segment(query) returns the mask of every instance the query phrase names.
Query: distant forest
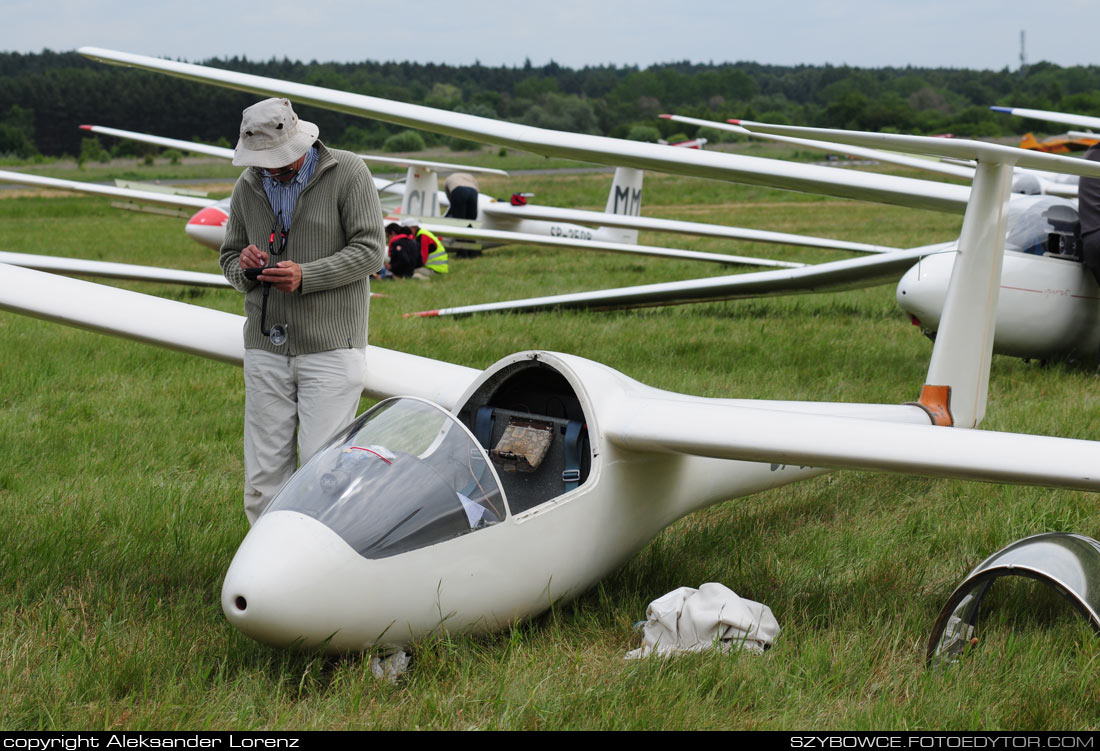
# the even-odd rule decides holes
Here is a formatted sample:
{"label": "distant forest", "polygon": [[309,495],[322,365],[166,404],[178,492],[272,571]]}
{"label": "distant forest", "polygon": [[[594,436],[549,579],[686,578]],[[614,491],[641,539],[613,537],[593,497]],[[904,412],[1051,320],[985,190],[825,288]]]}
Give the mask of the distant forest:
{"label": "distant forest", "polygon": [[[714,120],[735,117],[781,123],[922,134],[953,133],[960,136],[1006,136],[1030,130],[1053,132],[1057,127],[990,112],[989,105],[1006,105],[1100,115],[1100,66],[1065,68],[1042,61],[1021,71],[823,66],[775,66],[744,62],[725,64],[671,63],[646,68],[602,66],[574,70],[557,65],[509,67],[463,66],[391,62],[305,63],[283,59],[258,62],[236,57],[203,61],[206,65],[556,129],[646,140],[703,135],[717,142],[727,135],[657,119],[658,113],[669,112]],[[92,62],[76,54],[47,52],[36,54],[0,53],[0,153],[24,157],[76,155],[90,146],[78,123],[99,124],[183,139],[228,145],[234,142],[241,109],[257,97],[150,73]],[[415,136],[383,123],[301,106],[300,115],[317,123],[327,143],[358,150],[413,150],[422,144],[465,148],[470,144],[425,133]],[[110,143],[113,153],[142,151],[139,145]]]}

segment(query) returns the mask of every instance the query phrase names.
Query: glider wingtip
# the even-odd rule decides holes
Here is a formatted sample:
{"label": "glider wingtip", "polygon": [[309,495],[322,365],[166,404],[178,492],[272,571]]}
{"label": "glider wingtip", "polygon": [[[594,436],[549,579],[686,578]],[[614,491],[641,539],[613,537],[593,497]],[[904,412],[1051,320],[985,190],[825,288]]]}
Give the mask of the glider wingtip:
{"label": "glider wingtip", "polygon": [[403,314],[403,318],[418,317],[437,317],[441,311],[438,310],[431,310],[427,311],[423,311]]}
{"label": "glider wingtip", "polygon": [[729,118],[726,122],[731,124],[740,125],[742,124],[742,120],[733,118]]}
{"label": "glider wingtip", "polygon": [[660,114],[657,116],[661,119],[671,119],[673,115],[665,113],[667,114]]}
{"label": "glider wingtip", "polygon": [[1014,108],[1009,107],[997,106],[990,106],[990,109],[993,111],[1011,114]]}
{"label": "glider wingtip", "polygon": [[93,125],[83,124],[82,124],[78,126],[78,127],[83,130],[92,130]]}

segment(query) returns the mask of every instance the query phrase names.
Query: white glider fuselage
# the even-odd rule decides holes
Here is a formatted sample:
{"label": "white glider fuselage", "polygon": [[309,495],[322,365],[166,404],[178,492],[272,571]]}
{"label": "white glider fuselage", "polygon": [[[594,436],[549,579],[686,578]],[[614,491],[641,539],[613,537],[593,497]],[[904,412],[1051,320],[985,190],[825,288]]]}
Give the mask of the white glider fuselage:
{"label": "white glider fuselage", "polygon": [[[615,439],[640,397],[697,407],[700,399],[651,388],[599,363],[568,355],[541,352],[512,355],[492,366],[472,382],[454,411],[468,426],[479,408],[492,407],[501,393],[523,394],[524,400],[565,405],[565,412],[585,425],[587,439],[580,485],[544,498],[532,498],[516,473],[493,472],[502,482],[511,513],[498,523],[388,557],[367,558],[328,525],[299,510],[280,510],[280,499],[259,519],[238,550],[226,576],[222,592],[222,609],[234,625],[257,640],[279,645],[321,646],[330,651],[361,650],[375,645],[398,646],[446,629],[455,632],[496,630],[576,596],[619,567],[667,525],[696,509],[824,473],[824,469],[656,452],[647,446],[630,447]],[[916,406],[790,403],[713,399],[714,406],[726,404],[928,424],[928,416]],[[539,469],[560,476],[562,466]],[[537,384],[549,384],[553,393],[541,393]],[[323,451],[313,462],[332,462]],[[296,492],[293,480],[282,493]]]}
{"label": "white glider fuselage", "polygon": [[[608,242],[634,242],[637,233],[610,227],[588,227],[576,224],[501,217],[480,222],[481,226],[488,229],[536,235]],[[229,198],[197,211],[186,223],[185,232],[192,240],[206,247],[219,250],[225,235],[225,227],[229,213]],[[490,205],[496,202],[494,198],[484,195],[479,195],[479,205]]]}
{"label": "white glider fuselage", "polygon": [[205,208],[201,209],[190,218],[185,226],[185,232],[188,237],[201,245],[219,251],[225,236],[225,226],[229,218],[230,198],[225,198]]}
{"label": "white glider fuselage", "polygon": [[[479,225],[483,229],[549,237],[599,242],[628,243],[636,243],[638,232],[605,226],[595,227],[560,221],[549,221],[494,214],[492,208],[500,202],[496,199],[482,194],[479,198]],[[486,242],[487,246],[494,243]]]}
{"label": "white glider fuselage", "polygon": [[[1050,247],[1053,228],[1048,218],[1050,212],[1062,212],[1062,218],[1072,223],[1078,218],[1072,201],[1048,197],[1013,195],[1009,209],[1008,244],[1004,252],[993,351],[998,354],[1043,360],[1060,359],[1095,361],[1100,347],[1100,290],[1092,273],[1084,267],[1079,256],[1060,253],[1061,247]],[[958,254],[957,245],[953,248],[926,256],[905,273],[897,287],[896,298],[899,305],[926,334],[934,334],[939,328],[949,280]]]}
{"label": "white glider fuselage", "polygon": [[[490,207],[499,202],[491,196],[479,194],[478,200],[479,212],[478,225],[485,229],[536,235],[602,242],[633,243],[637,241],[637,231],[608,227],[591,227],[565,222],[552,222],[494,215]],[[219,250],[225,235],[225,225],[228,220],[230,201],[226,198],[196,212],[187,222],[184,232],[193,240],[206,247]],[[425,199],[422,191],[417,189],[403,203],[414,202],[414,209],[418,206],[423,210],[422,217],[438,216],[439,207],[445,204],[446,198],[434,188],[434,174],[431,179],[432,191],[436,193],[435,200]],[[638,216],[640,209],[641,187],[640,171],[630,170],[639,174],[633,200],[621,203],[618,211],[613,210],[617,193],[614,184],[610,194],[608,212]],[[392,185],[376,179],[376,185],[386,184],[388,192],[404,193],[402,185]]]}
{"label": "white glider fuselage", "polygon": [[[1078,260],[1055,256],[1040,256],[1006,250],[1000,290],[994,347],[994,353],[1024,358],[1096,360],[1100,343],[1100,290],[1093,276]],[[928,334],[938,331],[948,283],[957,253],[953,250],[928,256],[920,261],[903,276],[897,287],[897,303]]]}

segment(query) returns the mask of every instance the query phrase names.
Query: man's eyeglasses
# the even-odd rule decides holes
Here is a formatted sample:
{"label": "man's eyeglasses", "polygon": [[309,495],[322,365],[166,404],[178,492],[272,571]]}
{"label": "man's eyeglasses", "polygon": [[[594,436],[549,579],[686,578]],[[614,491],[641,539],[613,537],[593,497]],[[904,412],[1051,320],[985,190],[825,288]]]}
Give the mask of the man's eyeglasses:
{"label": "man's eyeglasses", "polygon": [[299,167],[291,166],[274,171],[270,170],[265,170],[265,175],[270,178],[274,179],[281,182],[286,182],[298,173]]}

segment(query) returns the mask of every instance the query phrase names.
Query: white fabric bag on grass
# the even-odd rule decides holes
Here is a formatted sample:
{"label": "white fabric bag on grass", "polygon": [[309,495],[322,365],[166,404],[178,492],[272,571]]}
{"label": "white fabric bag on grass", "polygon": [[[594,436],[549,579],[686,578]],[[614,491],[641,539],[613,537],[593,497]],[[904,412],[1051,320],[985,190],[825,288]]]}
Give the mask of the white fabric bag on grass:
{"label": "white fabric bag on grass", "polygon": [[733,648],[742,648],[761,654],[773,641],[780,628],[769,606],[741,598],[721,583],[710,582],[702,584],[699,588],[681,587],[653,601],[647,608],[647,618],[643,630],[643,647],[628,653],[625,658],[634,659],[655,654],[663,656],[687,652],[698,652],[717,647],[727,651]]}

